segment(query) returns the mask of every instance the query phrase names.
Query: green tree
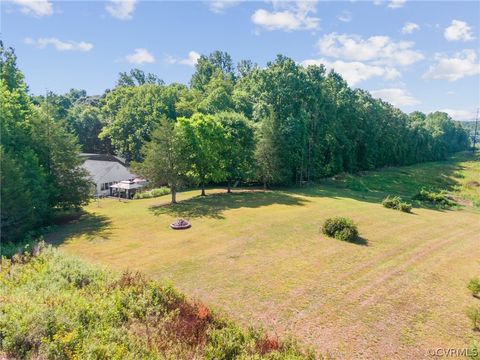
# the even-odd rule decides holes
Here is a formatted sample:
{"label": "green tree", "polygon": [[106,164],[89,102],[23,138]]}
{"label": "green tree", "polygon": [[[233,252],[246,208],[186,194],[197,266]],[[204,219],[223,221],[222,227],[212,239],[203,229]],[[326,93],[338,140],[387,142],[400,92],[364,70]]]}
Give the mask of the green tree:
{"label": "green tree", "polygon": [[[2,197],[2,239],[13,241],[19,240],[30,230],[47,223],[55,209],[81,206],[88,201],[89,191],[84,191],[90,187],[85,171],[80,168],[79,150],[74,137],[65,130],[63,123],[46,114],[43,108],[34,105],[27,93],[27,88],[23,80],[23,76],[16,66],[16,57],[12,49],[5,49],[2,44],[0,51],[0,121],[2,161],[2,175],[1,179]],[[21,205],[15,204],[12,193],[16,195]],[[11,180],[15,178],[16,186]]]}
{"label": "green tree", "polygon": [[252,73],[254,71],[259,68],[257,64],[252,62],[251,60],[247,60],[243,59],[245,60],[240,60],[237,65],[237,77],[242,78],[242,77],[246,77]]}
{"label": "green tree", "polygon": [[181,153],[180,141],[173,122],[164,118],[161,120],[160,124],[153,132],[151,141],[145,144],[142,150],[143,152],[144,161],[140,163],[133,163],[132,167],[136,173],[146,178],[153,184],[160,186],[166,184],[170,187],[171,193],[171,204],[177,204],[176,195],[178,187],[185,182],[187,169],[186,159]]}
{"label": "green tree", "polygon": [[134,68],[136,69],[131,69],[129,73],[125,72],[120,72],[119,77],[117,81],[117,86],[138,86],[148,84],[153,84],[164,85],[164,81],[160,79],[157,75],[150,73],[146,73],[140,69]]}
{"label": "green tree", "polygon": [[68,93],[64,94],[56,94],[49,90],[46,95],[33,96],[32,99],[33,104],[38,105],[46,113],[57,121],[63,121],[67,116],[68,112],[76,103],[86,99],[87,95],[85,90],[75,89],[71,88]]}
{"label": "green tree", "polygon": [[222,160],[226,175],[229,194],[231,191],[231,185],[234,180],[244,180],[251,174],[254,157],[255,144],[254,129],[251,123],[244,115],[230,112],[217,113],[216,118],[223,128],[225,138],[225,142],[222,148]]}
{"label": "green tree", "polygon": [[257,178],[263,183],[264,190],[266,189],[268,184],[280,181],[279,180],[281,161],[278,157],[278,149],[276,148],[274,131],[271,118],[265,118],[261,124],[258,133],[258,139],[255,151],[255,161]]}
{"label": "green tree", "polygon": [[61,122],[56,121],[40,110],[32,120],[32,135],[35,140],[34,148],[35,152],[38,156],[39,161],[45,169],[50,186],[49,197],[49,202],[51,207],[64,209],[73,208],[78,208],[88,203],[91,193],[91,184],[89,180],[87,171],[81,167],[82,161],[79,155],[80,149],[75,137],[66,130]]}
{"label": "green tree", "polygon": [[176,119],[176,109],[175,105],[184,89],[178,85],[168,86],[149,84],[134,87],[126,86],[117,87],[108,93],[105,98],[103,110],[105,118],[106,125],[100,134],[101,139],[109,138],[115,150],[129,161],[141,161],[141,149],[144,143],[150,140],[151,133],[164,116],[172,120]]}
{"label": "green tree", "polygon": [[222,152],[225,142],[225,137],[224,130],[218,120],[212,116],[198,113],[189,118],[177,118],[176,132],[181,155],[185,160],[188,165],[186,173],[191,182],[201,186],[201,195],[205,197],[205,185],[211,182],[218,182],[226,179],[226,175],[222,161]]}
{"label": "green tree", "polygon": [[206,86],[217,71],[219,71],[228,78],[233,81],[235,79],[234,66],[231,57],[227,52],[216,51],[207,56],[203,55],[197,60],[195,67],[196,71],[192,76],[190,83],[192,88],[204,92]]}
{"label": "green tree", "polygon": [[0,159],[2,170],[0,174],[1,181],[0,196],[1,231],[0,232],[2,241],[15,241],[22,238],[26,232],[30,230],[38,223],[32,202],[31,190],[25,180],[25,175],[22,169],[16,162],[11,155],[5,153],[4,149],[0,147]]}
{"label": "green tree", "polygon": [[89,153],[111,153],[112,151],[110,142],[108,138],[99,139],[99,135],[105,125],[105,121],[101,109],[97,107],[88,105],[84,103],[78,103],[69,109],[65,121],[67,130],[76,136],[82,151]]}
{"label": "green tree", "polygon": [[204,87],[204,91],[202,99],[198,105],[198,110],[206,114],[214,114],[218,112],[233,110],[234,108],[234,103],[232,98],[233,86],[233,82],[230,77],[226,76],[220,71],[216,70],[208,83]]}

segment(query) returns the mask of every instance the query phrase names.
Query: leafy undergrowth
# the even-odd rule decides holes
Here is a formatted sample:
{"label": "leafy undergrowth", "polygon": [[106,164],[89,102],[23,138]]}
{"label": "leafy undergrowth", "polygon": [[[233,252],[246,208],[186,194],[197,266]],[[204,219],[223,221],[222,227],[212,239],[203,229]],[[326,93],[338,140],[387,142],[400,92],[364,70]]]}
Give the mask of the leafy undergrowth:
{"label": "leafy undergrowth", "polygon": [[162,187],[158,188],[155,188],[150,190],[137,192],[134,196],[134,199],[142,199],[159,197],[165,195],[170,194],[170,189],[166,187]]}
{"label": "leafy undergrowth", "polygon": [[[423,189],[427,190],[432,193],[437,193],[448,198],[451,203],[447,206],[440,205],[440,207],[452,207],[456,203],[480,208],[480,184],[478,177],[480,170],[480,151],[473,154],[469,152],[463,152],[452,155],[448,160],[418,164],[400,167],[389,167],[373,171],[362,172],[354,175],[350,174],[340,174],[321,182],[329,188],[348,189],[363,199],[370,199],[380,201],[387,195],[400,196],[405,199],[411,199]],[[412,200],[417,200],[415,205],[420,206],[437,205],[435,201],[418,199]]]}
{"label": "leafy undergrowth", "polygon": [[30,359],[193,359],[313,359],[314,355],[300,350],[293,340],[280,341],[259,331],[241,329],[231,322],[220,318],[201,303],[191,302],[170,286],[149,280],[139,273],[125,272],[120,276],[66,255],[50,246],[32,256],[27,254],[9,260],[3,259],[0,277],[0,357]]}

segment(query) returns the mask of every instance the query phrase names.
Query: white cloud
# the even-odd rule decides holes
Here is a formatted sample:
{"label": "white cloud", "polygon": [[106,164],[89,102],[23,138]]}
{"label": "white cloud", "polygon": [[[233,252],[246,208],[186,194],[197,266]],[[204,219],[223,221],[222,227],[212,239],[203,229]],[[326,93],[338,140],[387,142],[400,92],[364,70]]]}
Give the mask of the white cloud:
{"label": "white cloud", "polygon": [[444,37],[449,41],[468,41],[476,39],[473,35],[471,27],[467,23],[463,21],[457,20],[452,20],[451,25],[445,29],[444,33]]}
{"label": "white cloud", "polygon": [[[406,2],[406,0],[391,0],[386,4],[388,4],[387,6],[392,9],[396,9],[400,8],[404,6]],[[386,2],[383,0],[373,0],[373,5],[378,5],[376,6],[382,5]]]}
{"label": "white cloud", "polygon": [[137,4],[137,0],[111,0],[106,4],[105,8],[110,15],[118,19],[123,20],[130,20]]}
{"label": "white cloud", "polygon": [[317,46],[321,54],[332,57],[358,61],[370,61],[375,64],[380,64],[399,65],[403,66],[410,65],[424,58],[422,53],[412,49],[415,43],[406,41],[394,42],[387,36],[374,36],[364,39],[358,35],[352,35],[331,33],[323,36],[319,41]]}
{"label": "white cloud", "polygon": [[225,9],[238,5],[241,1],[235,0],[212,0],[207,2],[207,4],[210,10],[215,13],[221,13],[225,11]]}
{"label": "white cloud", "polygon": [[435,54],[436,63],[430,66],[428,70],[421,76],[425,79],[436,79],[434,80],[443,79],[451,82],[456,81],[464,77],[473,76],[480,74],[480,63],[477,59],[477,55],[475,51],[471,49],[466,49],[457,53],[452,58],[443,54]]}
{"label": "white cloud", "polygon": [[53,6],[51,2],[47,0],[6,0],[21,7],[21,11],[26,14],[33,15],[38,17],[52,15],[53,13]]}
{"label": "white cloud", "polygon": [[332,62],[325,59],[312,60],[306,60],[301,63],[304,66],[324,64],[327,69],[332,69],[338,73],[347,81],[350,86],[354,86],[360,82],[375,77],[381,77],[388,80],[392,80],[402,76],[395,68],[370,65],[359,62],[346,62],[339,60]]}
{"label": "white cloud", "polygon": [[127,62],[135,64],[152,63],[156,62],[154,57],[147,49],[143,48],[136,48],[135,50],[134,48],[134,53],[127,55],[125,58]]}
{"label": "white cloud", "polygon": [[350,22],[352,19],[352,13],[348,11],[344,11],[339,15],[338,15],[337,19],[343,22]]}
{"label": "white cloud", "polygon": [[169,56],[166,58],[166,62],[170,64],[180,64],[194,67],[201,55],[198,52],[194,51],[190,51],[187,57],[183,59],[172,57],[174,56]]}
{"label": "white cloud", "polygon": [[382,89],[371,91],[372,96],[379,98],[392,104],[396,106],[411,106],[416,105],[421,102],[415,98],[405,90],[400,88],[385,88],[387,89]]}
{"label": "white cloud", "polygon": [[476,111],[474,110],[462,110],[450,109],[446,108],[448,109],[443,109],[439,111],[444,112],[448,114],[453,120],[462,121],[467,121],[474,120],[476,116]]}
{"label": "white cloud", "polygon": [[297,1],[293,2],[273,1],[274,8],[273,11],[268,11],[264,9],[257,9],[251,17],[252,22],[270,31],[275,30],[293,31],[296,30],[314,30],[319,28],[320,20],[318,17],[310,16],[310,14],[316,13],[316,1]]}
{"label": "white cloud", "polygon": [[56,38],[39,38],[37,39],[27,38],[23,41],[29,45],[34,45],[40,48],[45,48],[50,45],[54,47],[57,51],[74,51],[89,52],[93,48],[93,44],[83,41],[78,42],[72,41],[63,41]]}
{"label": "white cloud", "polygon": [[388,5],[389,8],[396,9],[403,7],[406,2],[406,0],[391,0]]}
{"label": "white cloud", "polygon": [[406,22],[401,31],[402,34],[410,34],[416,30],[419,30],[420,28],[420,26],[418,24],[410,22]]}

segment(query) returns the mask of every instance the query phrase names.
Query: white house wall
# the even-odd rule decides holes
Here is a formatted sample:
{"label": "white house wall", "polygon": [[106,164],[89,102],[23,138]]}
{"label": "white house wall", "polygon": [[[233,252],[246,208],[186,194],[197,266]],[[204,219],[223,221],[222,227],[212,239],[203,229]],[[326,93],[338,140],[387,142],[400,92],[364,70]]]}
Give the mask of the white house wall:
{"label": "white house wall", "polygon": [[96,186],[97,195],[109,195],[109,189],[101,191],[101,183],[119,182],[123,180],[133,179],[135,175],[129,172],[127,168],[118,162],[110,161],[86,160],[82,166],[89,172],[91,179],[95,182]]}

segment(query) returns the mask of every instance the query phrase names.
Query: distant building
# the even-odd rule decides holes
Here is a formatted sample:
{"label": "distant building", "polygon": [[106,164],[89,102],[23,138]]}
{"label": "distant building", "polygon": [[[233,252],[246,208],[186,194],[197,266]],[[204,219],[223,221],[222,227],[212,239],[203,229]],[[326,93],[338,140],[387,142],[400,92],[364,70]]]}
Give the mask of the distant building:
{"label": "distant building", "polygon": [[[79,155],[84,159],[83,167],[87,170],[90,175],[91,180],[95,183],[95,192],[96,196],[119,196],[127,198],[131,198],[137,189],[145,185],[147,180],[139,179],[127,169],[125,162],[122,158],[112,155],[83,153]],[[123,183],[123,185],[113,187],[111,186],[119,183]],[[126,185],[131,183],[133,185]]]}

